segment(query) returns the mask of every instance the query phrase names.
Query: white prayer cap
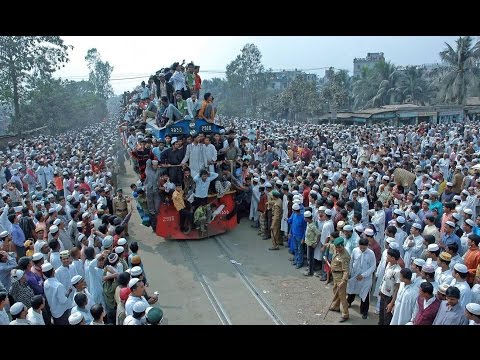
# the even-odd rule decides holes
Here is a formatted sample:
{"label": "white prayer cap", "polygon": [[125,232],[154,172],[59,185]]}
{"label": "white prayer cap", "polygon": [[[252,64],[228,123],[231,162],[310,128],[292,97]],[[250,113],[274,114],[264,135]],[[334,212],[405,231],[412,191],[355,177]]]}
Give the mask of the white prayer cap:
{"label": "white prayer cap", "polygon": [[173,145],[176,141],[177,143],[178,138],[177,140],[177,137],[173,137],[171,140],[171,144]]}
{"label": "white prayer cap", "polygon": [[405,218],[403,216],[399,216],[396,218],[396,222],[398,222],[400,224],[404,224],[405,222]]}
{"label": "white prayer cap", "polygon": [[466,306],[466,310],[472,314],[478,316],[480,316],[480,304],[474,303],[468,303]]}
{"label": "white prayer cap", "polygon": [[387,176],[383,176],[382,179],[386,181],[389,181],[391,179]]}
{"label": "white prayer cap", "polygon": [[327,216],[331,216],[332,214],[332,210],[327,208],[325,211],[325,213]]}
{"label": "white prayer cap", "polygon": [[458,200],[461,201],[462,200],[460,196],[459,195],[455,195],[453,198],[454,200]]}
{"label": "white prayer cap", "polygon": [[325,212],[326,209],[328,209],[324,206],[320,206],[318,209],[319,212]]}
{"label": "white prayer cap", "polygon": [[51,263],[47,262],[45,263],[41,266],[41,268],[43,273],[44,273],[53,269],[53,265]]}
{"label": "white prayer cap", "polygon": [[300,210],[300,205],[298,203],[294,203],[292,206],[293,211],[294,210],[298,210],[296,211]]}
{"label": "white prayer cap", "polygon": [[86,235],[82,233],[81,232],[78,236],[77,240],[80,242],[85,238],[86,238]]}
{"label": "white prayer cap", "polygon": [[135,266],[131,268],[130,272],[131,276],[140,276],[143,272],[141,267],[139,266]]}
{"label": "white prayer cap", "polygon": [[473,215],[473,213],[472,209],[468,208],[467,208],[463,210],[465,214]]}
{"label": "white prayer cap", "polygon": [[446,221],[446,224],[453,228],[455,227],[455,223],[451,221]]}
{"label": "white prayer cap", "polygon": [[305,218],[309,218],[312,217],[312,213],[309,211],[305,211],[304,216]]}
{"label": "white prayer cap", "polygon": [[83,226],[83,222],[81,221],[79,221],[76,223],[77,227],[78,228],[84,227]]}
{"label": "white prayer cap", "polygon": [[264,175],[262,175],[261,174],[260,179],[265,180],[268,178]]}
{"label": "white prayer cap", "polygon": [[75,275],[75,276],[71,278],[71,285],[73,286],[75,285],[83,279],[84,278],[80,275]]}
{"label": "white prayer cap", "polygon": [[429,264],[425,264],[422,268],[422,271],[426,273],[434,273],[435,271],[435,267],[433,265]]}
{"label": "white prayer cap", "polygon": [[451,187],[453,187],[453,183],[452,182],[448,182],[447,181],[446,186]]}
{"label": "white prayer cap", "polygon": [[293,198],[293,200],[300,200],[301,198],[301,196],[297,194],[298,195],[294,195]]}
{"label": "white prayer cap", "polygon": [[124,238],[120,238],[117,243],[119,246],[124,246],[127,242],[128,241]]}
{"label": "white prayer cap", "polygon": [[469,196],[469,192],[466,190],[462,190],[461,194],[466,195],[464,196]]}
{"label": "white prayer cap", "polygon": [[374,236],[374,231],[372,229],[368,228],[364,230],[364,234],[367,236]]}
{"label": "white prayer cap", "polygon": [[399,249],[399,244],[397,242],[393,241],[389,243],[389,247],[392,249],[400,250]]}
{"label": "white prayer cap", "polygon": [[258,177],[254,177],[253,180],[253,182],[259,182],[259,178]]}
{"label": "white prayer cap", "polygon": [[358,191],[362,193],[366,193],[366,190],[363,188],[359,188],[359,190]]}
{"label": "white prayer cap", "polygon": [[472,227],[476,226],[475,225],[475,222],[474,221],[470,219],[466,219],[465,222],[467,224]]}
{"label": "white prayer cap", "polygon": [[422,228],[422,225],[418,223],[415,223],[411,226],[413,227],[419,230],[423,229]]}
{"label": "white prayer cap", "polygon": [[130,279],[130,280],[128,284],[128,287],[131,288],[135,285],[136,285],[138,281],[141,281],[137,278],[134,278]]}
{"label": "white prayer cap", "polygon": [[115,253],[118,254],[122,254],[124,251],[124,247],[122,246],[117,246],[115,249]]}
{"label": "white prayer cap", "polygon": [[422,267],[425,265],[425,260],[424,260],[420,258],[415,258],[413,261],[415,265]]}
{"label": "white prayer cap", "polygon": [[278,185],[283,185],[283,182],[281,180],[277,180],[276,183]]}
{"label": "white prayer cap", "polygon": [[20,313],[26,309],[25,305],[21,302],[16,302],[10,307],[10,311],[11,315],[16,316],[20,314]]}
{"label": "white prayer cap", "polygon": [[270,182],[266,182],[265,185],[266,188],[272,188],[273,187],[271,183]]}
{"label": "white prayer cap", "polygon": [[454,268],[457,272],[462,273],[468,273],[468,271],[467,267],[463,264],[457,262],[454,266]]}
{"label": "white prayer cap", "polygon": [[436,190],[432,190],[428,193],[432,196],[438,196],[438,192]]}
{"label": "white prayer cap", "polygon": [[403,212],[399,209],[396,209],[392,212],[395,214],[401,216],[403,216]]}
{"label": "white prayer cap", "polygon": [[369,183],[370,181],[374,181],[376,180],[372,177],[369,177],[368,179]]}
{"label": "white prayer cap", "polygon": [[49,233],[52,234],[56,234],[59,230],[58,226],[54,225],[52,225],[49,230]]}
{"label": "white prayer cap", "polygon": [[[63,221],[59,218],[57,218],[53,223],[54,226],[57,226]],[[50,229],[51,231],[52,226]]]}
{"label": "white prayer cap", "polygon": [[80,324],[80,323],[84,318],[83,314],[81,312],[77,311],[73,313],[68,317],[69,324],[72,325],[76,325]]}
{"label": "white prayer cap", "polygon": [[133,311],[136,313],[141,313],[145,312],[148,306],[142,301],[138,301],[134,304],[133,309]]}
{"label": "white prayer cap", "polygon": [[34,253],[32,257],[33,262],[34,261],[37,261],[43,258],[44,258],[43,254],[38,252],[36,253]]}
{"label": "white prayer cap", "polygon": [[157,165],[158,164],[158,160],[152,160],[152,165]]}
{"label": "white prayer cap", "polygon": [[13,269],[12,271],[12,275],[15,279],[19,280],[20,279],[24,276],[24,271],[19,269]]}
{"label": "white prayer cap", "polygon": [[300,193],[296,190],[294,190],[293,192],[292,190],[292,195],[294,195],[294,196],[299,194]]}
{"label": "white prayer cap", "polygon": [[353,231],[353,227],[350,225],[348,224],[344,226],[343,229],[345,231]]}
{"label": "white prayer cap", "polygon": [[295,199],[294,201],[293,199],[293,204],[301,204],[302,202],[303,201],[299,199]]}
{"label": "white prayer cap", "polygon": [[461,217],[462,216],[458,213],[453,213],[452,216],[455,220],[460,221]]}
{"label": "white prayer cap", "polygon": [[428,251],[430,252],[434,252],[439,250],[439,246],[438,245],[434,243],[435,244],[429,244],[427,248]]}
{"label": "white prayer cap", "polygon": [[1,232],[0,233],[0,238],[4,238],[9,235],[9,232],[5,230]]}
{"label": "white prayer cap", "polygon": [[363,232],[364,230],[364,228],[362,224],[359,224],[355,226],[355,231],[359,232]]}
{"label": "white prayer cap", "polygon": [[87,212],[84,212],[82,215],[82,219],[85,219],[89,217],[91,215]]}

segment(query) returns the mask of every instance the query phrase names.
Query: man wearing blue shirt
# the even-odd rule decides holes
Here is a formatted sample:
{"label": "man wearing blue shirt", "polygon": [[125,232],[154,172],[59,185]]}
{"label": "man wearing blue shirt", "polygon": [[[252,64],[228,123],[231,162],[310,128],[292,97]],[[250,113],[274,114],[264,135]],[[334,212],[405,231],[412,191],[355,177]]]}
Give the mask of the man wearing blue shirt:
{"label": "man wearing blue shirt", "polygon": [[25,235],[23,231],[19,225],[19,220],[16,214],[12,214],[8,216],[9,221],[12,223],[12,230],[11,232],[12,240],[16,247],[16,251],[18,258],[23,257],[26,255],[26,250],[24,245],[25,239],[26,241]]}
{"label": "man wearing blue shirt", "polygon": [[461,241],[459,237],[454,233],[455,225],[452,221],[447,221],[446,224],[445,228],[445,232],[441,236],[441,240],[443,247],[445,247],[453,243],[457,243],[458,249],[461,249]]}
{"label": "man wearing blue shirt", "polygon": [[210,173],[204,169],[192,179],[196,185],[195,189],[193,206],[196,207],[207,204],[209,186],[212,181],[218,177],[218,173]]}

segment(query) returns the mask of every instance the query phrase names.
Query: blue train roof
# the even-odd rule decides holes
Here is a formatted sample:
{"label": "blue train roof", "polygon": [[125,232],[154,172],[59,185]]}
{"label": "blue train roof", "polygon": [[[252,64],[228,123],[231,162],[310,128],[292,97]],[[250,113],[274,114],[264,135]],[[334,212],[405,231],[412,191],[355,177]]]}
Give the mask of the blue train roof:
{"label": "blue train roof", "polygon": [[159,139],[164,139],[166,135],[175,136],[183,136],[185,137],[193,134],[202,132],[207,133],[222,133],[225,131],[224,127],[208,122],[203,119],[196,119],[194,122],[189,120],[181,120],[170,126],[159,128],[155,125],[155,120],[149,120],[147,123],[146,130],[150,132],[154,136]]}

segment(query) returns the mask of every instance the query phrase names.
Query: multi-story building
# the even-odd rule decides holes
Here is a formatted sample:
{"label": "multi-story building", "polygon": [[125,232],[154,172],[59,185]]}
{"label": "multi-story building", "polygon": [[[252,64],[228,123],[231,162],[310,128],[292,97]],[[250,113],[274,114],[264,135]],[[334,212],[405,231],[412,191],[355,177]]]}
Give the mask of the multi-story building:
{"label": "multi-story building", "polygon": [[270,86],[274,90],[278,90],[282,91],[286,89],[291,82],[298,76],[301,75],[306,76],[306,81],[316,81],[318,77],[314,74],[307,74],[296,69],[294,70],[285,70],[277,72],[273,72],[274,78]]}
{"label": "multi-story building", "polygon": [[371,68],[377,63],[381,61],[385,61],[384,55],[383,51],[379,53],[367,53],[367,57],[365,58],[355,58],[353,62],[354,66],[353,72],[353,76],[356,76],[360,74],[362,68],[366,66],[366,67]]}

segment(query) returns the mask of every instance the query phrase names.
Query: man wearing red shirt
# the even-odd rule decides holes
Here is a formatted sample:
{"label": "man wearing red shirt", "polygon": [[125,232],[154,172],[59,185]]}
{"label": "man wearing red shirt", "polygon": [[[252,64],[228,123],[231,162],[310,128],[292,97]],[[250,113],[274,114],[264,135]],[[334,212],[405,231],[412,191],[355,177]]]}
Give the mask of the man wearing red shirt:
{"label": "man wearing red shirt", "polygon": [[468,250],[464,256],[464,263],[468,270],[468,274],[466,280],[469,285],[473,286],[477,268],[480,263],[480,250],[479,248],[480,236],[471,233],[468,237]]}
{"label": "man wearing red shirt", "polygon": [[85,182],[83,177],[79,178],[79,187],[78,191],[82,193],[86,193],[87,192],[91,193],[91,189],[89,185]]}
{"label": "man wearing red shirt", "polygon": [[310,161],[312,157],[312,152],[308,147],[308,143],[305,143],[304,146],[303,150],[301,152],[301,160],[305,162],[305,164],[308,164]]}
{"label": "man wearing red shirt", "polygon": [[308,207],[309,205],[309,195],[311,190],[309,184],[310,186],[310,182],[306,179],[304,180],[303,181],[303,203],[304,207]]}

